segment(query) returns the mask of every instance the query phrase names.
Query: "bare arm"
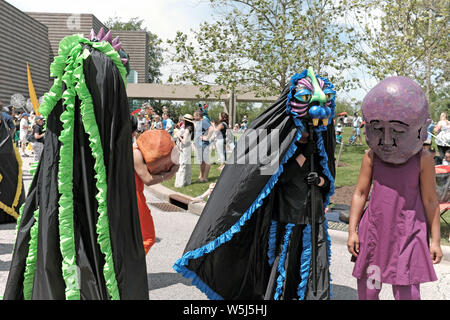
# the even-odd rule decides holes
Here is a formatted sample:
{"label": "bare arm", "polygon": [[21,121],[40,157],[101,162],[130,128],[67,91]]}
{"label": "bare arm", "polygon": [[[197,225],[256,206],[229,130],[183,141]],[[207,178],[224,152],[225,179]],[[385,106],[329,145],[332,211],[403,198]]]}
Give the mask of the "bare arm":
{"label": "bare arm", "polygon": [[442,253],[440,247],[440,242],[441,238],[440,233],[440,221],[439,202],[436,191],[435,169],[433,157],[429,152],[423,152],[421,159],[420,186],[421,194],[427,221],[428,230],[431,236],[430,252],[433,263],[439,263],[442,257]]}
{"label": "bare arm", "polygon": [[348,241],[347,246],[349,251],[352,255],[356,257],[359,252],[359,238],[356,230],[362,215],[365,206],[372,182],[373,158],[372,151],[368,150],[364,155],[361,166],[360,173],[356,187],[352,197],[350,212],[348,232],[349,232]]}
{"label": "bare arm", "polygon": [[139,150],[135,149],[133,150],[134,166],[135,171],[141,179],[145,185],[149,186],[161,183],[166,180],[171,178],[177,171],[179,167],[178,165],[172,166],[171,170],[167,172],[162,172],[158,174],[150,174],[146,165],[143,158],[142,154]]}

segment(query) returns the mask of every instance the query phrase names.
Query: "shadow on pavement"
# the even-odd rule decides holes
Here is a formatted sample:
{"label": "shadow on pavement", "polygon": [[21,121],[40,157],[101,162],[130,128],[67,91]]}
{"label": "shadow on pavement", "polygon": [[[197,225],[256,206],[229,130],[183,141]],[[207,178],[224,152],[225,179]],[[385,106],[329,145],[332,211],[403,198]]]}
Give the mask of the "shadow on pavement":
{"label": "shadow on pavement", "polygon": [[332,300],[358,300],[357,292],[358,291],[353,288],[347,286],[337,285],[332,284]]}
{"label": "shadow on pavement", "polygon": [[148,278],[148,282],[149,290],[154,290],[163,288],[168,287],[172,285],[180,283],[188,286],[192,286],[192,279],[188,279],[184,278],[179,274],[177,273],[173,273],[163,272],[161,273],[153,273],[147,274]]}
{"label": "shadow on pavement", "polygon": [[4,224],[0,224],[0,230],[15,230],[16,228],[16,223],[8,223]]}

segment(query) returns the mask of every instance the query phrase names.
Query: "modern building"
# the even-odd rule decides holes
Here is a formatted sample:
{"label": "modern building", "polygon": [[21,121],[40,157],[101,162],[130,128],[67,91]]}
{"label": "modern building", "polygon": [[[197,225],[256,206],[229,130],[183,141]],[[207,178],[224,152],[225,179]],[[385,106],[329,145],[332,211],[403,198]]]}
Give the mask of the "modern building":
{"label": "modern building", "polygon": [[[9,105],[12,94],[20,94],[29,99],[27,75],[27,61],[29,65],[37,97],[43,96],[49,89],[53,82],[49,75],[49,67],[54,58],[58,53],[59,42],[66,36],[77,34],[82,34],[87,38],[92,28],[97,33],[101,27],[108,31],[104,24],[92,14],[49,13],[39,12],[22,12],[4,0],[0,0],[0,98],[5,105]],[[130,66],[131,72],[129,77],[130,83],[146,83],[148,78],[148,34],[144,31],[112,31],[113,37],[119,36],[124,49],[130,57]]]}
{"label": "modern building", "polygon": [[38,97],[42,96],[49,88],[49,49],[48,30],[47,26],[29,16],[3,0],[0,1],[0,98],[6,106],[10,103],[11,95],[19,93],[28,99],[27,61],[29,65],[35,90]]}

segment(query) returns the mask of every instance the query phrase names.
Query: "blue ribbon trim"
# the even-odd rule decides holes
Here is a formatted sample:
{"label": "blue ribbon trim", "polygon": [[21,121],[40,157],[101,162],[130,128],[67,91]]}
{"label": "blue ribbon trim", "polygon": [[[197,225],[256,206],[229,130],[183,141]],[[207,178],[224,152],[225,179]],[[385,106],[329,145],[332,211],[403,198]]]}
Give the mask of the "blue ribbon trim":
{"label": "blue ribbon trim", "polygon": [[303,231],[303,236],[302,241],[303,241],[301,258],[301,262],[300,271],[301,281],[298,287],[298,292],[299,300],[304,300],[306,290],[308,281],[311,261],[312,244],[311,241],[312,238],[311,233],[311,224],[307,224]]}
{"label": "blue ribbon trim", "polygon": [[[325,217],[324,226],[326,237],[327,250],[328,258],[328,267],[330,267],[331,263],[331,240],[330,236],[328,232],[328,221]],[[330,299],[332,299],[332,283],[330,268],[329,271],[329,280],[330,288],[329,286],[330,294]]]}
{"label": "blue ribbon trim", "polygon": [[273,220],[272,221],[269,232],[268,254],[268,262],[270,266],[272,266],[274,262],[275,258],[276,244],[276,237],[278,222]]}
{"label": "blue ribbon trim", "polygon": [[250,219],[253,213],[263,204],[263,200],[270,194],[278,179],[284,170],[284,165],[294,154],[297,149],[296,142],[301,139],[303,126],[300,121],[301,127],[297,130],[296,134],[277,171],[269,180],[256,199],[242,216],[231,228],[217,238],[199,248],[187,252],[179,259],[174,264],[173,269],[187,278],[193,278],[193,284],[197,286],[197,288],[207,295],[209,299],[217,299],[221,297],[199,279],[197,275],[186,267],[190,259],[196,259],[204,255],[213,251],[223,244],[231,240],[235,234],[241,231],[241,227]]}
{"label": "blue ribbon trim", "polygon": [[279,275],[277,279],[277,284],[276,291],[274,296],[274,300],[279,300],[280,295],[282,294],[282,290],[284,282],[286,278],[286,273],[285,268],[284,266],[287,253],[288,246],[290,241],[290,238],[294,224],[291,223],[286,225],[286,232],[284,237],[284,241],[279,263],[277,269],[279,273]]}

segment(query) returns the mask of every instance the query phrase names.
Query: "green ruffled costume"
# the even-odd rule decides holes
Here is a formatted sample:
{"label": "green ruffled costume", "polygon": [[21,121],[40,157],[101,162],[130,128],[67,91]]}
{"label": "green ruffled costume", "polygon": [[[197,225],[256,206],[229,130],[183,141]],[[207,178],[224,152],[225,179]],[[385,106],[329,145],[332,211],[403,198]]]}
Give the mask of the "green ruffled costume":
{"label": "green ruffled costume", "polygon": [[128,100],[126,94],[126,72],[119,55],[108,42],[91,42],[79,34],[64,38],[60,43],[58,55],[50,67],[51,76],[55,78],[53,86],[45,96],[39,111],[46,119],[46,130],[44,150],[29,190],[26,202],[22,207],[17,227],[17,236],[4,299],[46,299],[91,300],[148,299],[148,289],[145,256],[140,229],[135,189],[131,134]]}

